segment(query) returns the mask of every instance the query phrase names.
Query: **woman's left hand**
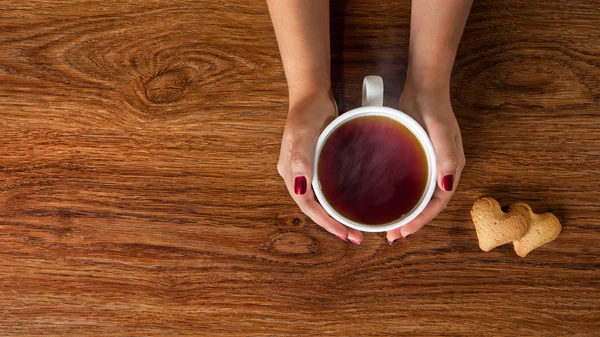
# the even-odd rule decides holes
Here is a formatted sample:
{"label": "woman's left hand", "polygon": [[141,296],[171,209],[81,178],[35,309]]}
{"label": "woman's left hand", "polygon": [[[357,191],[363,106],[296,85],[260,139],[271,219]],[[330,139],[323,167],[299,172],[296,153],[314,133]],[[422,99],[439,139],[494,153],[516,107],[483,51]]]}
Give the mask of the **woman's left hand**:
{"label": "woman's left hand", "polygon": [[392,243],[400,237],[404,238],[420,230],[423,226],[431,221],[445,208],[452,196],[460,179],[461,173],[465,165],[465,159],[461,135],[458,123],[454,115],[450,101],[449,90],[445,89],[439,90],[430,90],[416,89],[407,84],[400,100],[400,110],[411,116],[425,128],[431,140],[436,153],[437,185],[432,198],[422,213],[409,223],[397,229],[388,231],[387,236],[388,242]]}

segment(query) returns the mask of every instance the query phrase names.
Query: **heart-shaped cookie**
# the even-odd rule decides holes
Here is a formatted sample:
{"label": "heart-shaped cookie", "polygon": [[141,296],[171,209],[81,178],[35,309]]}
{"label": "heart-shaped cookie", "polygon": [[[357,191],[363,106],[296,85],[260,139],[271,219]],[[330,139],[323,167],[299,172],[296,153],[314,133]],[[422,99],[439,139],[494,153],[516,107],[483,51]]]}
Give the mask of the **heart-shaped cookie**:
{"label": "heart-shaped cookie", "polygon": [[526,219],[518,213],[511,214],[503,212],[499,204],[495,199],[486,197],[480,199],[475,202],[471,211],[472,219],[475,225],[480,247],[483,251],[489,251],[498,246],[521,239],[526,233],[528,228]]}
{"label": "heart-shaped cookie", "polygon": [[558,237],[561,231],[562,227],[557,217],[550,213],[535,214],[527,203],[515,203],[509,207],[508,212],[511,213],[519,214],[527,221],[528,229],[524,236],[522,238],[513,241],[515,251],[519,256],[524,257],[533,250],[547,243],[552,241]]}

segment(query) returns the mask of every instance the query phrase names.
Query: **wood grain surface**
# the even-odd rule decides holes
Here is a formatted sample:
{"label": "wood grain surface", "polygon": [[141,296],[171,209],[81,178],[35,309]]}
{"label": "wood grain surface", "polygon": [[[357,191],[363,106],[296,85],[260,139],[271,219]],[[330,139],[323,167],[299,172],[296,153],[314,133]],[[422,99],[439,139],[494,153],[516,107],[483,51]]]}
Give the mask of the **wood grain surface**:
{"label": "wood grain surface", "polygon": [[[570,336],[600,336],[600,46],[600,7],[597,1],[475,1],[458,54],[453,75],[452,100],[463,133],[467,162],[458,191],[444,213],[418,233],[389,246],[382,234],[366,234],[363,246],[345,244],[313,224],[295,207],[275,169],[287,105],[286,84],[273,31],[264,1],[84,1],[3,1],[0,11],[0,336]],[[386,81],[386,105],[397,107],[406,69],[410,11],[410,1],[332,1],[332,73],[334,89],[344,111],[358,106],[362,76],[380,74]],[[469,211],[474,200],[484,195],[495,197],[504,205],[520,200],[530,203],[536,212],[554,212],[564,225],[560,238],[522,258],[517,257],[510,244],[486,253],[479,250]]]}

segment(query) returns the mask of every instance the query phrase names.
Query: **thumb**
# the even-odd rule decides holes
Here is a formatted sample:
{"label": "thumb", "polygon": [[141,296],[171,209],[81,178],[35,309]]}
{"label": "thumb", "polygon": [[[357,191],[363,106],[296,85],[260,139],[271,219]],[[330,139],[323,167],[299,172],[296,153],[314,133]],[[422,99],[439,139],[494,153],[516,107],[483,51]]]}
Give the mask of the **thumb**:
{"label": "thumb", "polygon": [[297,195],[303,195],[310,191],[313,172],[312,166],[313,164],[313,157],[314,150],[308,150],[305,146],[301,150],[295,147],[290,157],[290,164],[291,176],[293,184],[294,193]]}
{"label": "thumb", "polygon": [[456,182],[455,178],[458,164],[458,154],[454,135],[445,132],[439,133],[441,134],[430,135],[436,154],[437,179],[437,183],[440,189],[448,192],[453,190]]}

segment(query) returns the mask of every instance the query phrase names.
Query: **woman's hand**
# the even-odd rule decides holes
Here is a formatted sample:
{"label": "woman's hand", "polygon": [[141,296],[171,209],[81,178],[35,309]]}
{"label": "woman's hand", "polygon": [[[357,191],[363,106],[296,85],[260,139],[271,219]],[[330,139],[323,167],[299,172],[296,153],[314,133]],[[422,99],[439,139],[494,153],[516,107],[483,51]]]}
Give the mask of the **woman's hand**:
{"label": "woman's hand", "polygon": [[314,150],[318,138],[323,129],[337,116],[337,109],[332,95],[328,92],[319,93],[306,95],[299,99],[290,100],[290,107],[286,124],[283,134],[279,160],[277,168],[287,187],[288,191],[301,210],[317,224],[344,241],[348,240],[360,245],[363,237],[360,231],[348,228],[329,216],[316,199],[312,189],[311,183],[313,175]]}
{"label": "woman's hand", "polygon": [[407,225],[387,233],[388,242],[392,242],[401,237],[413,234],[438,215],[448,203],[458,183],[465,161],[460,130],[451,106],[449,90],[451,74],[459,42],[472,4],[472,0],[462,0],[456,1],[436,0],[426,1],[412,0],[408,68],[405,88],[400,100],[400,109],[415,118],[427,131],[435,149],[437,162],[437,187],[431,200],[423,212]]}
{"label": "woman's hand", "polygon": [[320,226],[344,240],[350,240],[357,244],[362,243],[362,233],[346,227],[330,217],[318,202],[311,187],[313,165],[314,147],[321,132],[337,115],[336,105],[331,93],[330,66],[329,0],[267,0],[282,59],[288,86],[290,107],[281,145],[280,157],[277,167],[280,174],[284,180],[290,194],[301,210]]}
{"label": "woman's hand", "polygon": [[446,206],[451,198],[460,179],[462,170],[465,165],[465,159],[460,130],[452,109],[448,88],[444,86],[440,89],[418,89],[408,83],[400,99],[400,110],[408,114],[423,126],[429,135],[436,153],[437,185],[433,197],[422,213],[405,226],[388,232],[386,237],[391,244],[399,238],[413,234],[436,217]]}

